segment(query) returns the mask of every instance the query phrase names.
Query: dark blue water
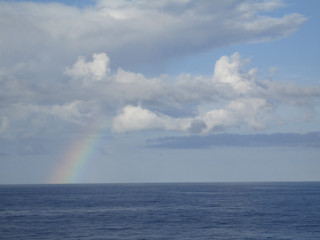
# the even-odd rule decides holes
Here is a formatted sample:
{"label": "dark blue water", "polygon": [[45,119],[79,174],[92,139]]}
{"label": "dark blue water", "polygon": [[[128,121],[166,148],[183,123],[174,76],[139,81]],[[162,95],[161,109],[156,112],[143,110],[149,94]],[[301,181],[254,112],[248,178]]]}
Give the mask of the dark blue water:
{"label": "dark blue water", "polygon": [[4,185],[0,186],[0,239],[94,239],[229,239],[320,239],[320,182],[316,183],[235,183],[181,184],[117,184],[85,185]]}

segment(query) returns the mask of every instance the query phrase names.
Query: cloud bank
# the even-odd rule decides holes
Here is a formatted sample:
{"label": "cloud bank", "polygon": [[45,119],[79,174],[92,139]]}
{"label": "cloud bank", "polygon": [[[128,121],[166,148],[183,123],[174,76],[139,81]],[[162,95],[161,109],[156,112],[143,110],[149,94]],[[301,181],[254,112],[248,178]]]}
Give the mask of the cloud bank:
{"label": "cloud bank", "polygon": [[[278,17],[268,16],[268,13],[285,6],[283,0],[259,1],[243,1],[237,0],[221,1],[199,0],[173,0],[155,1],[135,0],[131,1],[119,0],[97,0],[96,4],[81,8],[55,3],[40,3],[13,1],[1,1],[0,16],[0,27],[1,35],[0,48],[1,54],[0,59],[4,67],[9,67],[13,70],[22,69],[30,71],[36,71],[39,64],[43,67],[52,70],[69,64],[79,55],[89,57],[94,53],[106,52],[113,62],[114,68],[123,67],[127,69],[134,66],[149,63],[159,64],[171,59],[195,53],[230,45],[274,40],[288,36],[298,29],[307,19],[296,12]],[[19,61],[15,58],[19,54]]]}
{"label": "cloud bank", "polygon": [[276,82],[270,79],[260,79],[257,69],[245,69],[250,60],[241,58],[239,52],[229,56],[223,56],[216,62],[212,76],[194,76],[184,72],[178,76],[162,75],[150,78],[143,74],[128,69],[136,65],[153,63],[160,65],[168,60],[228,45],[274,40],[288,36],[298,29],[306,20],[304,16],[294,13],[276,17],[267,14],[286,5],[281,0],[263,1],[205,1],[180,0],[148,1],[141,0],[125,1],[99,0],[95,4],[81,8],[55,3],[48,4],[19,1],[1,1],[0,14],[1,25],[0,58],[0,112],[0,135],[8,138],[25,137],[41,134],[66,133],[93,123],[103,125],[115,133],[148,130],[154,129],[206,135],[219,132],[236,131],[262,131],[281,124],[285,125],[288,120],[280,109],[288,107],[299,113],[293,121],[298,122],[306,121],[302,116],[308,108],[308,118],[312,119],[317,115],[320,92],[319,86],[300,86]]}
{"label": "cloud bank", "polygon": [[113,121],[113,130],[119,132],[156,128],[160,129],[181,131],[206,134],[222,131],[234,128],[248,128],[252,130],[261,130],[269,127],[275,124],[275,120],[279,120],[275,113],[277,109],[282,105],[290,105],[296,107],[310,106],[310,102],[319,102],[320,92],[320,87],[300,87],[289,84],[283,84],[268,80],[262,80],[257,77],[257,69],[251,69],[246,72],[244,67],[247,60],[242,59],[237,52],[231,56],[223,56],[216,62],[213,77],[209,79],[199,76],[193,78],[187,75],[182,75],[178,81],[162,89],[162,98],[166,97],[167,89],[172,88],[169,91],[171,99],[176,100],[171,104],[190,112],[188,117],[173,117],[158,111],[153,112],[140,106],[127,105],[123,110]]}
{"label": "cloud bank", "polygon": [[[300,121],[304,122],[303,115],[305,108],[311,108],[317,111],[320,97],[320,86],[298,86],[276,82],[269,79],[260,79],[257,73],[257,69],[246,70],[244,66],[250,62],[242,58],[238,52],[230,56],[223,56],[216,62],[212,77],[198,76],[192,76],[188,74],[182,74],[176,77],[162,76],[154,78],[147,78],[143,74],[130,72],[119,68],[116,72],[111,72],[109,67],[110,61],[106,53],[95,53],[90,60],[80,56],[73,65],[65,67],[63,71],[66,78],[64,82],[42,82],[38,81],[24,82],[21,86],[18,79],[4,75],[1,79],[4,87],[0,90],[3,100],[1,126],[1,135],[24,135],[29,136],[33,131],[44,132],[58,131],[71,126],[83,126],[99,121],[109,126],[111,130],[117,133],[153,129],[184,132],[190,134],[209,134],[230,131],[244,131],[255,132],[286,124],[286,114],[278,110],[284,107],[290,107],[301,114]],[[26,122],[30,123],[28,128],[24,127]]]}

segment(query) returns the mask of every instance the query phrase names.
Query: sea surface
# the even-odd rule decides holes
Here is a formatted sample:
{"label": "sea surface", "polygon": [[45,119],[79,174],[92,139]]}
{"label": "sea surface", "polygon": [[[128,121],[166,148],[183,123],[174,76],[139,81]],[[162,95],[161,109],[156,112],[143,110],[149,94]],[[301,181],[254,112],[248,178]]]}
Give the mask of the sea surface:
{"label": "sea surface", "polygon": [[76,184],[64,185],[0,185],[0,239],[30,239],[34,240],[58,239],[160,239],[179,239],[183,240],[194,239],[252,239],[293,240],[320,239],[320,182],[294,183],[219,183],[143,184],[96,184],[80,185]]}

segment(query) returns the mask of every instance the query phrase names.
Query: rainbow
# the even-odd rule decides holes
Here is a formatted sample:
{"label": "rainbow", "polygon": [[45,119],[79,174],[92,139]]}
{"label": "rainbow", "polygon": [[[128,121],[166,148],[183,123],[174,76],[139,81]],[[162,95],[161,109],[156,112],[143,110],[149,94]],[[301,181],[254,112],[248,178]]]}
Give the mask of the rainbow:
{"label": "rainbow", "polygon": [[96,124],[92,124],[81,136],[81,137],[67,146],[67,148],[58,162],[53,171],[49,174],[49,178],[46,182],[51,184],[62,183],[75,183],[79,182],[80,178],[83,174],[91,159],[92,159],[96,156],[98,147],[101,143],[104,135],[103,132],[104,132],[102,127]]}

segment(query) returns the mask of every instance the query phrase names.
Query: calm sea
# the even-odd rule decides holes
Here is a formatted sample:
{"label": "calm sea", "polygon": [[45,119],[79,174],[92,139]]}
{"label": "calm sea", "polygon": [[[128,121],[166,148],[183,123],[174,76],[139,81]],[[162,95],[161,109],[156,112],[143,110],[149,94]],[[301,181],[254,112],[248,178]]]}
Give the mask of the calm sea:
{"label": "calm sea", "polygon": [[320,182],[310,183],[221,183],[145,184],[101,184],[79,185],[0,185],[0,239],[58,239],[187,239],[274,239],[300,239],[320,239]]}

